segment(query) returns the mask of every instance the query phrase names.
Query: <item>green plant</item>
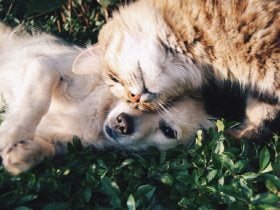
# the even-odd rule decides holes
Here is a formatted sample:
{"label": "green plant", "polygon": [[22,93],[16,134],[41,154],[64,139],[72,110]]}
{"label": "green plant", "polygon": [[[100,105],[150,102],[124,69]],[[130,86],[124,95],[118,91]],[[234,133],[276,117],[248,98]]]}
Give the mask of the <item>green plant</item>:
{"label": "green plant", "polygon": [[46,209],[99,209],[103,208],[116,209],[179,209],[183,208],[206,209],[277,209],[280,199],[279,195],[280,189],[280,144],[277,136],[264,145],[255,144],[247,141],[241,141],[239,146],[235,140],[227,139],[223,132],[224,125],[222,121],[217,121],[218,128],[209,130],[207,138],[202,138],[201,131],[199,131],[194,145],[187,149],[182,145],[162,153],[155,148],[150,148],[147,152],[139,153],[129,153],[122,151],[111,150],[107,151],[99,151],[89,148],[83,148],[79,140],[75,139],[73,143],[68,145],[69,153],[52,161],[46,160],[32,171],[13,177],[5,173],[3,168],[0,169],[0,204],[2,208],[35,209],[39,207]]}
{"label": "green plant", "polygon": [[45,32],[50,32],[67,40],[80,45],[90,44],[96,42],[98,31],[105,21],[105,17],[113,5],[114,5],[119,1],[105,0],[98,1],[103,4],[99,4],[97,1],[87,0],[55,0],[51,1],[45,0],[29,0],[25,1],[15,0],[0,0],[0,19],[12,26],[16,26],[20,24],[24,24],[26,28],[34,30],[35,29],[41,30]]}

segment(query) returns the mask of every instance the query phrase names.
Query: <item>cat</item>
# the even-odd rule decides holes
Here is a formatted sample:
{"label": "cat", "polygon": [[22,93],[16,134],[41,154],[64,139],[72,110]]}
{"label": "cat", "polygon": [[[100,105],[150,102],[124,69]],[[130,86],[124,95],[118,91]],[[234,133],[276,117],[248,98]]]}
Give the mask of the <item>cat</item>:
{"label": "cat", "polygon": [[84,69],[90,61],[92,67],[95,71],[90,75],[82,76],[73,74],[71,70],[74,59],[85,49],[65,43],[60,39],[44,33],[38,33],[28,34],[23,28],[11,29],[0,22],[0,92],[4,99],[2,106],[7,105],[0,128],[0,146],[2,162],[6,170],[12,174],[19,174],[38,164],[45,158],[50,158],[58,154],[63,154],[67,148],[67,143],[71,141],[73,136],[77,136],[85,146],[93,146],[100,149],[105,149],[109,147],[123,148],[127,150],[136,150],[145,149],[150,146],[155,146],[162,150],[181,144],[190,144],[194,138],[197,130],[209,128],[213,125],[205,111],[202,101],[198,98],[183,97],[166,109],[165,113],[144,113],[132,108],[127,104],[120,101],[111,94],[108,86],[104,82],[102,76],[102,56],[100,48],[96,45],[90,48],[90,60],[85,59],[75,64]]}
{"label": "cat", "polygon": [[[111,90],[114,95],[130,104],[134,107],[144,111],[152,111],[161,109],[171,101],[178,97],[197,90],[212,77],[220,81],[228,80],[238,82],[243,89],[252,89],[252,97],[248,97],[246,113],[247,117],[242,125],[229,132],[236,138],[249,138],[253,135],[264,120],[274,118],[279,109],[280,85],[280,0],[176,0],[140,0],[134,3],[119,8],[101,30],[98,41],[104,55],[105,81],[111,86]],[[74,67],[73,72],[80,74],[90,74],[90,68],[79,73]],[[257,93],[258,98],[253,98],[253,93]]]}

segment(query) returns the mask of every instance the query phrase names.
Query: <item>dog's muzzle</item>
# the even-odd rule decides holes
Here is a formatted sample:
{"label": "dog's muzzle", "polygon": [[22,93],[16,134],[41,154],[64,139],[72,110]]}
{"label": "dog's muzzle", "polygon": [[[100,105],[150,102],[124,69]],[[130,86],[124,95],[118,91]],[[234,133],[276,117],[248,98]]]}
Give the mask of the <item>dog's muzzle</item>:
{"label": "dog's muzzle", "polygon": [[125,113],[121,113],[114,119],[112,119],[108,126],[106,124],[105,131],[108,136],[116,141],[123,136],[128,136],[133,134],[135,129],[134,126],[134,124],[133,117]]}

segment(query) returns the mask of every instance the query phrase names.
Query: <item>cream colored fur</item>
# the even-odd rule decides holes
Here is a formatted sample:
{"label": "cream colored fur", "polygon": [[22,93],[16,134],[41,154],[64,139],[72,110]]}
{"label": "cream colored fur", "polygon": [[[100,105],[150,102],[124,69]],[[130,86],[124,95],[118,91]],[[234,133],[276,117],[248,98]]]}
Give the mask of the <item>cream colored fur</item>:
{"label": "cream colored fur", "polygon": [[[4,115],[4,120],[0,127],[0,147],[3,166],[13,175],[25,171],[37,164],[46,157],[51,157],[62,151],[60,146],[68,143],[74,135],[79,137],[84,145],[90,145],[99,148],[105,148],[109,146],[123,147],[127,149],[144,149],[151,145],[157,146],[161,149],[166,149],[179,144],[189,144],[193,138],[197,130],[201,128],[207,128],[211,125],[200,101],[195,99],[188,98],[179,101],[162,113],[143,113],[133,109],[125,103],[119,102],[111,93],[107,85],[103,82],[100,49],[97,45],[85,50],[82,58],[75,62],[74,68],[83,70],[90,66],[93,70],[90,75],[84,76],[75,75],[71,71],[74,59],[84,50],[75,46],[66,44],[56,37],[41,33],[28,34],[20,28],[12,30],[4,25],[0,25],[0,89],[8,106]],[[131,125],[133,125],[133,133],[122,135],[116,131],[124,124],[116,124],[119,114],[125,114],[131,118]],[[165,127],[172,128],[176,133],[176,138],[167,138],[163,133],[162,128],[163,122]],[[114,136],[108,134],[108,129],[114,130]]]}

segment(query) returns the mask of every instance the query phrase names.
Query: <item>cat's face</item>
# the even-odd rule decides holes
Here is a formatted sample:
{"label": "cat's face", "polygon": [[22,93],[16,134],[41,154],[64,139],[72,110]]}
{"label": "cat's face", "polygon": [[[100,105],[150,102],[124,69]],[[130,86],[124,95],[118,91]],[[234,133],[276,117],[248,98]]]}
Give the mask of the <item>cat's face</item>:
{"label": "cat's face", "polygon": [[186,58],[183,54],[171,30],[153,8],[144,8],[145,14],[139,15],[133,8],[120,9],[120,14],[117,13],[102,29],[99,36],[99,44],[103,57],[104,81],[109,85],[113,94],[134,107],[143,111],[153,111],[161,109],[176,97],[183,95],[188,90],[198,86],[201,82],[201,76],[190,58]]}
{"label": "cat's face", "polygon": [[204,111],[201,102],[188,98],[186,98],[173,104],[173,106],[163,112],[153,113],[148,113],[133,109],[126,103],[120,102],[110,111],[104,124],[103,131],[106,137],[116,145],[120,145],[127,149],[133,149],[137,150],[141,149],[145,149],[150,146],[155,146],[162,150],[170,148],[180,144],[184,144],[187,145],[191,143],[198,129],[210,127],[212,125],[208,118],[209,117]]}
{"label": "cat's face", "polygon": [[187,90],[192,90],[200,85],[202,79],[199,71],[196,66],[192,61],[190,57],[186,57],[172,30],[166,23],[160,12],[151,5],[149,1],[139,1],[130,6],[119,9],[119,12],[115,13],[113,17],[102,29],[99,36],[99,42],[102,48],[104,58],[105,80],[110,86],[113,93],[119,98],[131,104],[135,107],[141,110],[156,110],[161,109],[170,101],[179,96],[183,95]]}
{"label": "cat's face", "polygon": [[168,101],[173,99],[179,95],[182,95],[185,90],[184,80],[182,80],[182,75],[185,71],[183,63],[179,57],[179,55],[173,54],[166,49],[159,40],[148,39],[138,40],[128,36],[116,33],[107,47],[104,53],[104,77],[105,81],[110,87],[114,95],[130,104],[137,109],[153,111],[161,109]]}
{"label": "cat's face", "polygon": [[121,32],[117,30],[113,34],[109,41],[107,39],[106,26],[100,36],[100,44],[102,44],[104,56],[104,75],[105,81],[110,87],[114,95],[141,110],[145,110],[152,111],[160,109],[170,101],[179,96],[184,95],[184,93],[197,85],[201,81],[192,78],[200,78],[200,76],[196,75],[195,66],[190,60],[186,59],[184,55],[177,50],[170,40],[166,40],[155,34],[144,34],[140,38],[135,35],[125,31]]}

